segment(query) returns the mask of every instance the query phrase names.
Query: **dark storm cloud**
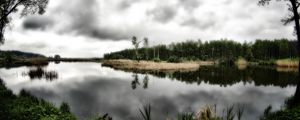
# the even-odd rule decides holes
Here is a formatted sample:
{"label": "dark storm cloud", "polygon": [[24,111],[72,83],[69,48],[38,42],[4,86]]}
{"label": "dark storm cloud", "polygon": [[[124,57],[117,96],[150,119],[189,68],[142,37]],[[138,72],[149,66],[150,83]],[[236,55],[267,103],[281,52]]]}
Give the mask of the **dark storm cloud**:
{"label": "dark storm cloud", "polygon": [[216,21],[212,19],[211,20],[201,21],[196,19],[196,18],[193,17],[187,20],[180,24],[183,26],[186,26],[199,29],[200,30],[204,30],[214,27],[216,23]]}
{"label": "dark storm cloud", "polygon": [[[98,39],[120,40],[128,38],[124,31],[111,27],[106,27],[100,26],[101,24],[101,19],[99,15],[101,9],[100,8],[97,0],[91,0],[85,1],[79,0],[75,0],[71,2],[73,3],[67,3],[69,2],[65,1],[53,11],[52,12],[52,17],[58,21],[68,21],[66,25],[65,26],[60,28],[59,31],[61,33],[73,33]],[[68,6],[67,7],[63,4],[68,4]],[[59,14],[56,13],[61,13]]]}
{"label": "dark storm cloud", "polygon": [[48,27],[51,27],[53,25],[53,21],[50,19],[46,17],[42,16],[32,16],[27,18],[26,18],[22,25],[24,29],[40,30],[44,30]]}
{"label": "dark storm cloud", "polygon": [[201,2],[198,0],[179,0],[179,5],[181,5],[186,9],[190,11],[192,11],[200,6],[198,5],[201,5]]}
{"label": "dark storm cloud", "polygon": [[142,0],[124,0],[120,2],[119,6],[118,6],[120,10],[124,10],[131,7],[134,3],[141,1]]}
{"label": "dark storm cloud", "polygon": [[156,8],[152,10],[147,12],[148,15],[153,15],[154,20],[158,21],[162,23],[166,23],[170,21],[176,16],[177,12],[177,10],[175,6],[160,6],[156,7]]}

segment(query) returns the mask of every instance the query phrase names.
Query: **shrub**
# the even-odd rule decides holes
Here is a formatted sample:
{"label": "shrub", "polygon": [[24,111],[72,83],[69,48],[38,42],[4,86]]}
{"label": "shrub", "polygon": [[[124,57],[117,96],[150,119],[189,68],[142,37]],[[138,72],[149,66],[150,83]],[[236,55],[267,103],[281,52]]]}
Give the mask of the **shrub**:
{"label": "shrub", "polygon": [[64,102],[63,102],[61,106],[60,107],[60,111],[62,111],[64,113],[71,113],[70,110],[70,108],[68,104]]}
{"label": "shrub", "polygon": [[159,62],[162,61],[158,58],[153,58],[153,61],[155,62]]}
{"label": "shrub", "polygon": [[172,57],[168,57],[170,58],[166,61],[173,63],[177,63],[181,62],[179,58],[175,56],[170,56]]}

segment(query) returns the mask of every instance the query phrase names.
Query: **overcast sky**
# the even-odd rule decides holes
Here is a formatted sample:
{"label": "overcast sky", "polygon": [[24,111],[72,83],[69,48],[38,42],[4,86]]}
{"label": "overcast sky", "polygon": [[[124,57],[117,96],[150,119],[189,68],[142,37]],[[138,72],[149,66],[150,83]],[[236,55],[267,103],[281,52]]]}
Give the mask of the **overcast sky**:
{"label": "overcast sky", "polygon": [[259,38],[263,39],[284,38],[294,39],[293,32],[293,24],[285,26],[279,21],[287,15],[287,11],[286,4],[282,2],[272,2],[269,6],[263,7],[257,5],[258,0],[48,0],[50,1],[45,14],[41,16],[28,16],[21,18],[16,14],[13,15],[13,21],[10,28],[7,29],[5,34],[6,40],[5,44],[0,47],[0,49],[11,50],[19,50],[44,54],[47,56],[52,56],[59,53],[62,57],[101,57],[105,53],[116,51],[132,47],[130,38],[134,35],[141,39],[148,37],[151,45],[166,44],[183,41],[190,39],[196,40],[201,39],[202,41],[226,38],[241,42],[251,42]]}

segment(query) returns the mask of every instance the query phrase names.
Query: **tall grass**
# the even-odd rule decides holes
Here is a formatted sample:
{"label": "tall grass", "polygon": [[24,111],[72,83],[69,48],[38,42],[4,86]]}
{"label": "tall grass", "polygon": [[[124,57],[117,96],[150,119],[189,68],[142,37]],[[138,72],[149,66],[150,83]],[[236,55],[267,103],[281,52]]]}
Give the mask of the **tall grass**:
{"label": "tall grass", "polygon": [[[204,107],[196,114],[192,113],[179,113],[177,117],[175,118],[178,120],[235,120],[233,119],[241,120],[244,112],[244,106],[239,105],[235,106],[235,105],[230,106],[223,110],[223,114],[224,113],[222,117],[218,116],[216,110],[216,105],[212,107],[208,105]],[[142,120],[150,120],[152,119],[151,114],[151,104],[143,106],[139,111],[141,116],[142,116]],[[171,120],[173,119],[167,118],[165,119],[167,120]]]}
{"label": "tall grass", "polygon": [[288,67],[288,68],[292,67],[296,67],[296,69],[299,65],[298,61],[299,63],[299,60],[297,59],[280,59],[282,60],[277,60],[276,63],[277,66],[280,67]]}
{"label": "tall grass", "polygon": [[143,119],[144,120],[151,120],[151,105],[150,104],[148,105],[143,106],[143,108],[141,109],[139,109],[139,111]]}

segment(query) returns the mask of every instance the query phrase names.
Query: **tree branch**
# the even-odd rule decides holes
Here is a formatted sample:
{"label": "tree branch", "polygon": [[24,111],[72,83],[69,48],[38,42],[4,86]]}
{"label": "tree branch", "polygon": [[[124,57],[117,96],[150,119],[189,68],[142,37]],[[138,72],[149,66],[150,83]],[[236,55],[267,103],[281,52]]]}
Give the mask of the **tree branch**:
{"label": "tree branch", "polygon": [[6,17],[7,19],[7,16],[13,12],[19,5],[20,4],[26,0],[21,0],[15,4],[9,11],[2,16],[1,17],[0,21],[3,21]]}

